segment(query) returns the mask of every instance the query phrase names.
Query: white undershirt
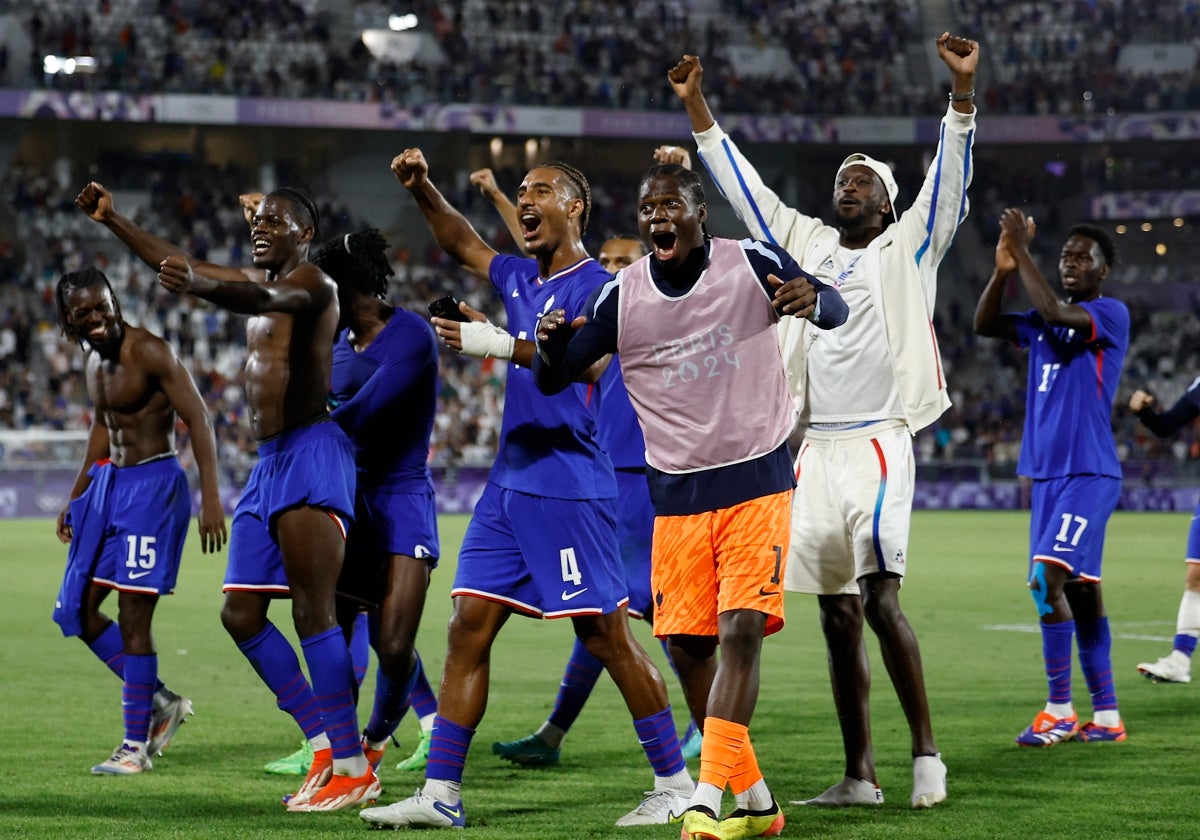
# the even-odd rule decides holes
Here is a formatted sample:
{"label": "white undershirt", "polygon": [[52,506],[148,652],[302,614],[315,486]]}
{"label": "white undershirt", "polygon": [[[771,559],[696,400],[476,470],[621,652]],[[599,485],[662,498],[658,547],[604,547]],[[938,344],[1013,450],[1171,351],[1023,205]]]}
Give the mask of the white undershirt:
{"label": "white undershirt", "polygon": [[903,419],[903,410],[882,329],[862,268],[866,263],[866,250],[853,250],[839,246],[833,256],[813,272],[818,278],[837,286],[850,310],[846,324],[832,330],[809,328],[806,332],[808,343],[807,403],[810,423],[839,423],[893,419]]}

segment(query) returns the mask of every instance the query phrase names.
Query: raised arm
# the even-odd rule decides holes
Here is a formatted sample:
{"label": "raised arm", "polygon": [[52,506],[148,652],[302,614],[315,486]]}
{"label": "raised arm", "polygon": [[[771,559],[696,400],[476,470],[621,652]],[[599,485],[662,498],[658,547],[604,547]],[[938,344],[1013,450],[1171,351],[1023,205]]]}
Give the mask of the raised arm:
{"label": "raised arm", "polygon": [[465,217],[450,204],[428,178],[428,165],[420,148],[407,148],[392,160],[391,169],[397,179],[413,196],[440,247],[466,270],[482,279],[487,279],[490,264],[496,252],[484,242]]}
{"label": "raised arm", "polygon": [[1002,233],[996,247],[994,270],[977,304],[973,325],[975,333],[981,336],[995,338],[1004,338],[1015,342],[1018,336],[1015,324],[1012,320],[1004,317],[1001,307],[1005,281],[1010,274],[1017,269],[1016,259],[1010,251],[1011,238]]}
{"label": "raised arm", "polygon": [[181,248],[145,230],[115,210],[111,192],[98,182],[93,181],[88,183],[78,195],[75,204],[92,219],[106,227],[137,256],[150,267],[157,271],[166,258],[174,257],[188,261],[208,276],[243,282],[251,278],[241,270],[197,260]]}
{"label": "raised arm", "polygon": [[490,168],[484,168],[470,173],[469,182],[479,188],[483,196],[491,202],[501,217],[510,236],[524,255],[525,252],[523,245],[523,230],[519,222],[517,210],[513,203],[500,189]]}
{"label": "raised arm", "polygon": [[219,496],[216,440],[210,416],[193,380],[169,344],[155,336],[149,336],[135,348],[136,359],[147,372],[157,377],[163,391],[177,414],[188,428],[201,486],[201,505],[198,521],[202,552],[207,553],[220,551],[227,539],[225,515]]}
{"label": "raised arm", "polygon": [[1024,287],[1035,309],[1046,323],[1068,327],[1089,334],[1093,325],[1091,314],[1083,307],[1062,300],[1039,270],[1029,250],[1029,245],[1036,231],[1035,223],[1017,208],[1007,208],[1001,216],[1001,228],[1009,243],[1008,250],[1014,259]]}
{"label": "raised arm", "polygon": [[1181,428],[1193,422],[1200,414],[1200,376],[1191,385],[1186,393],[1168,410],[1160,413],[1155,407],[1156,400],[1153,395],[1142,389],[1135,390],[1130,401],[1130,408],[1150,431],[1161,438],[1173,434]]}

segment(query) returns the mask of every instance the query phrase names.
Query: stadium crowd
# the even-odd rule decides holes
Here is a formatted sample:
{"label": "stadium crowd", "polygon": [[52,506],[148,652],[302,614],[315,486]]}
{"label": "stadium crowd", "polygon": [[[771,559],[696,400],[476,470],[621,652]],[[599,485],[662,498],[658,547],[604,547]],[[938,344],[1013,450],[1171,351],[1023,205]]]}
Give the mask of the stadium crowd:
{"label": "stadium crowd", "polygon": [[[567,0],[558,4],[426,0],[410,4],[433,48],[403,61],[373,55],[358,36],[364,28],[386,28],[388,12],[383,4],[361,1],[339,9],[293,0],[260,3],[111,0],[83,5],[62,0],[37,0],[16,8],[33,48],[26,68],[13,68],[17,87],[220,94],[253,97],[332,98],[410,109],[442,103],[464,103],[671,110],[674,104],[662,95],[663,45],[704,55],[711,69],[713,106],[726,113],[867,114],[935,114],[941,111],[941,96],[929,88],[920,50],[905,50],[924,32],[918,4],[912,0],[854,0],[850,2],[779,0]],[[989,114],[1096,114],[1200,108],[1200,70],[1117,70],[1124,44],[1182,42],[1200,26],[1200,11],[1193,2],[1141,4],[1128,0],[1074,0],[1060,4],[958,0],[954,27],[982,39],[991,58],[983,98]],[[93,55],[98,63],[93,73],[45,73],[43,56]]]}
{"label": "stadium crowd", "polygon": [[[107,273],[123,300],[127,318],[165,336],[186,361],[214,417],[225,481],[240,487],[254,464],[255,445],[244,421],[245,402],[239,379],[245,351],[244,320],[186,297],[167,296],[128,253],[100,236],[74,203],[75,194],[89,176],[81,170],[65,186],[49,173],[14,165],[3,183],[4,199],[18,212],[21,242],[0,241],[0,428],[86,429],[91,419],[80,370],[80,354],[59,334],[52,292],[58,276],[92,262]],[[952,386],[954,407],[916,439],[919,463],[981,461],[998,477],[1012,477],[1024,414],[1024,363],[1021,354],[1003,343],[977,342],[971,330],[969,297],[986,280],[987,253],[972,258],[978,270],[968,282],[945,280],[938,322],[940,344]],[[138,217],[192,252],[220,262],[244,262],[247,237],[241,209],[233,201],[253,176],[235,167],[199,166],[182,158],[161,157],[150,167],[133,158],[104,160],[105,178],[148,197]],[[487,465],[495,454],[506,366],[445,352],[441,356],[442,389],[430,457],[434,466]],[[1135,302],[1125,388],[1146,387],[1171,401],[1200,370],[1200,294],[1196,294],[1193,311],[1160,310]],[[436,246],[416,253],[403,242],[393,242],[390,302],[423,313],[427,302],[449,292],[502,323],[503,311],[489,286],[460,271]],[[983,168],[975,176],[972,216],[981,243],[995,242],[995,222],[1006,196],[1021,195],[1042,228],[1041,242],[1054,242],[1059,234],[1049,180],[1032,178],[1012,179]],[[1148,480],[1170,472],[1184,476],[1200,475],[1200,435],[1192,427],[1165,441],[1148,434],[1128,411],[1114,413],[1120,453]],[[623,229],[622,220],[631,215],[618,176],[595,173],[593,183],[596,200],[594,229],[600,238]],[[488,202],[461,178],[451,198],[500,251],[514,246]],[[322,239],[333,239],[365,225],[341,201],[322,202]],[[511,173],[500,173],[501,184],[515,183]]]}

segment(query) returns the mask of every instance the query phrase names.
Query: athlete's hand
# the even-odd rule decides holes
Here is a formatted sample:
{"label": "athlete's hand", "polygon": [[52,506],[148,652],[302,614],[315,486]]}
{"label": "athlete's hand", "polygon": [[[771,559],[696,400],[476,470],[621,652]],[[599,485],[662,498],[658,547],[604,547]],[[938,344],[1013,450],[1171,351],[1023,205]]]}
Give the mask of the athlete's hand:
{"label": "athlete's hand", "polygon": [[976,41],[951,35],[949,32],[945,32],[935,40],[939,56],[952,72],[957,74],[970,75],[974,74],[977,68],[979,56],[979,45]]}
{"label": "athlete's hand", "polygon": [[1141,389],[1137,389],[1131,396],[1129,406],[1130,410],[1134,412],[1138,412],[1145,408],[1152,406],[1156,401],[1153,395]]}
{"label": "athlete's hand", "polygon": [[689,170],[693,169],[690,154],[687,149],[678,146],[668,145],[661,145],[654,150],[653,155],[654,162],[661,165],[670,164],[677,164]]}
{"label": "athlete's hand", "polygon": [[97,182],[93,181],[88,183],[78,195],[75,200],[76,205],[95,221],[103,223],[115,213],[111,192]]}
{"label": "athlete's hand", "polygon": [[471,172],[469,176],[469,183],[479,188],[483,196],[490,199],[500,192],[494,173],[490,168],[483,168]]}
{"label": "athlete's hand", "polygon": [[817,299],[816,289],[804,274],[785,282],[774,274],[768,274],[768,280],[775,288],[773,304],[781,316],[793,316],[799,318],[809,318],[815,310]]}
{"label": "athlete's hand", "polygon": [[546,361],[556,358],[564,351],[575,331],[587,323],[587,318],[581,315],[567,323],[564,309],[555,309],[547,313],[540,318],[536,326],[536,335],[538,346],[538,351]]}
{"label": "athlete's hand", "polygon": [[681,100],[685,100],[700,93],[700,86],[703,70],[698,56],[685,54],[681,60],[668,71],[668,79],[675,93]]}
{"label": "athlete's hand", "polygon": [[73,537],[73,528],[68,520],[69,514],[69,506],[63,508],[57,517],[56,528],[56,534],[61,543],[69,544]]}
{"label": "athlete's hand", "polygon": [[165,289],[176,294],[182,294],[191,290],[196,280],[191,265],[185,258],[173,255],[165,258],[160,264],[160,269],[158,274],[160,285]]}
{"label": "athlete's hand", "polygon": [[202,553],[217,553],[222,549],[227,540],[226,522],[223,508],[218,495],[214,494],[202,494],[201,505],[198,521]]}
{"label": "athlete's hand", "polygon": [[[435,317],[431,317],[431,322],[438,336],[443,339],[448,346],[458,352],[463,352],[462,333],[463,322]],[[473,322],[488,322],[485,314],[473,308],[464,301],[459,301],[459,310]]]}
{"label": "athlete's hand", "polygon": [[407,148],[394,158],[391,163],[391,170],[399,182],[408,190],[415,190],[424,184],[428,179],[428,165],[421,150],[417,148]]}
{"label": "athlete's hand", "polygon": [[252,192],[239,195],[239,203],[243,210],[244,217],[248,225],[253,225],[253,219],[254,215],[265,196],[262,192]]}
{"label": "athlete's hand", "polygon": [[1016,208],[1007,208],[1003,213],[1000,220],[1000,225],[1002,233],[1002,241],[1007,238],[1008,243],[1007,248],[1014,257],[1020,250],[1027,250],[1036,233],[1036,225],[1032,217],[1026,217],[1022,211]]}

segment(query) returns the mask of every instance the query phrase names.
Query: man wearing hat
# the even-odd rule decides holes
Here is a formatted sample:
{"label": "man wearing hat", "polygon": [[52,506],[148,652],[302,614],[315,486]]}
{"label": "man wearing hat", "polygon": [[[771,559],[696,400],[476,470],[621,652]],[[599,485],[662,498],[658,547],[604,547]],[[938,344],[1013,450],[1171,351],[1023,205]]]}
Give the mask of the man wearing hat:
{"label": "man wearing hat", "polygon": [[917,638],[899,606],[898,595],[905,571],[915,472],[911,436],[937,419],[950,404],[933,326],[937,269],[967,211],[975,117],[973,81],[979,54],[978,43],[945,33],[937,39],[938,55],[953,74],[950,105],[941,123],[937,151],[914,203],[901,214],[895,204],[899,189],[888,165],[859,152],[846,158],[833,176],[834,226],[785,206],[716,123],[700,87],[702,69],[696,56],[686,56],[671,72],[672,86],[687,108],[702,163],[754,238],[784,245],[803,269],[838,287],[851,312],[841,329],[822,333],[793,318],[780,322],[780,343],[805,435],[795,466],[797,483],[785,589],[817,595],[828,649],[831,681],[845,748],[845,778],[817,797],[794,804],[833,806],[878,804],[884,801],[874,768],[869,719],[869,669],[862,633],[864,617],[878,637],[881,653],[911,730],[913,762],[912,807],[930,808],[946,798],[946,770],[934,740]]}

